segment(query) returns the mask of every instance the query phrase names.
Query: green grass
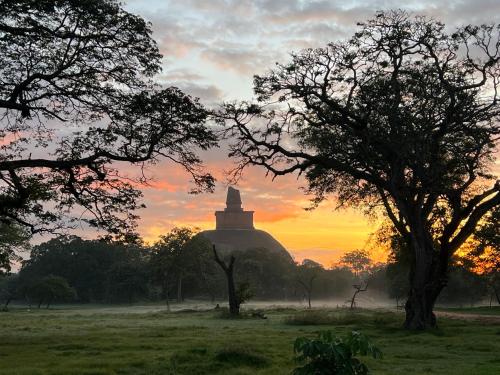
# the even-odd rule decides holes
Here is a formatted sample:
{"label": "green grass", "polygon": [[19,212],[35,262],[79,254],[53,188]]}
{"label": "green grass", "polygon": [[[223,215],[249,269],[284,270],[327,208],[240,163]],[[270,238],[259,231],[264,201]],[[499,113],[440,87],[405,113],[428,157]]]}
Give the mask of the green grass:
{"label": "green grass", "polygon": [[277,374],[289,374],[294,367],[293,342],[299,336],[315,336],[318,331],[330,329],[341,335],[351,330],[361,330],[383,351],[384,358],[380,360],[365,359],[373,374],[420,374],[487,375],[500,373],[500,324],[450,319],[439,319],[440,328],[429,332],[413,333],[401,330],[402,314],[379,310],[345,310],[325,309],[308,311],[283,308],[264,311],[268,319],[252,319],[249,313],[244,319],[222,319],[220,313],[212,311],[198,312],[190,310],[174,313],[163,312],[161,305],[142,308],[118,307],[76,307],[48,310],[32,310],[20,309],[0,313],[0,374],[76,374]]}

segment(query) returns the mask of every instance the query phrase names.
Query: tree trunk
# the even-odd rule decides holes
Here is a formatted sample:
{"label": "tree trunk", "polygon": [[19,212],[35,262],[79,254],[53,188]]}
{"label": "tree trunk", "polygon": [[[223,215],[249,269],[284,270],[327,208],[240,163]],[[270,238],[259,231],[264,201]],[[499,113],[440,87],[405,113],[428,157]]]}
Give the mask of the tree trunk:
{"label": "tree trunk", "polygon": [[168,275],[164,275],[163,282],[163,286],[162,284],[163,289],[163,293],[166,299],[167,311],[168,311],[172,310],[170,309],[169,292],[169,282]]}
{"label": "tree trunk", "polygon": [[182,294],[182,278],[183,277],[179,276],[177,286],[177,302],[179,303],[183,301]]}
{"label": "tree trunk", "polygon": [[492,288],[498,303],[499,305],[500,303],[500,294],[499,290],[495,287],[493,286]]}
{"label": "tree trunk", "polygon": [[353,295],[351,300],[350,309],[352,310],[354,308],[355,304],[355,300],[356,296],[358,293],[358,291],[356,290]]}
{"label": "tree trunk", "polygon": [[353,286],[355,289],[355,291],[352,297],[351,302],[350,308],[351,310],[355,307],[356,303],[355,300],[358,293],[363,292],[367,290],[368,285],[367,283],[363,289],[361,285],[353,285]]}
{"label": "tree trunk", "polygon": [[411,330],[424,330],[430,328],[435,328],[437,325],[436,317],[433,311],[436,301],[442,289],[446,286],[449,258],[448,252],[444,248],[435,249],[433,243],[432,236],[422,227],[415,227],[412,233],[411,244],[414,251],[414,258],[410,270],[410,288],[408,298],[405,305],[406,317],[404,327]]}
{"label": "tree trunk", "polygon": [[227,274],[228,290],[229,307],[231,316],[232,315],[239,315],[239,304],[237,298],[234,281],[233,273],[233,269],[232,266]]}
{"label": "tree trunk", "polygon": [[412,288],[405,306],[406,316],[405,325],[404,323],[405,328],[413,330],[422,330],[436,327],[436,317],[433,311],[435,300],[424,291]]}
{"label": "tree trunk", "polygon": [[215,260],[223,270],[226,276],[228,288],[228,298],[230,314],[234,316],[239,315],[239,307],[240,309],[239,303],[236,292],[234,280],[234,273],[233,275],[235,258],[232,254],[230,258],[229,265],[219,258],[219,257],[214,244],[213,249]]}
{"label": "tree trunk", "polygon": [[8,309],[8,306],[12,299],[12,297],[8,297],[5,302],[3,309],[5,311],[9,310]]}
{"label": "tree trunk", "polygon": [[170,307],[169,294],[168,290],[167,288],[166,295],[166,299],[167,311],[171,311]]}

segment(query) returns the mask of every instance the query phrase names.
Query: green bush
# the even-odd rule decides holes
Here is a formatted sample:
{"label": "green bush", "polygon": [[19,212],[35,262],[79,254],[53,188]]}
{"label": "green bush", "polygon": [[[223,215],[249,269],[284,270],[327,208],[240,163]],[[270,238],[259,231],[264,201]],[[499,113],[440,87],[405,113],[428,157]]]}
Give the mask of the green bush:
{"label": "green bush", "polygon": [[354,330],[344,338],[340,338],[336,336],[331,331],[319,332],[318,338],[314,339],[310,339],[302,337],[296,339],[294,345],[294,351],[297,355],[297,361],[304,365],[294,369],[293,374],[296,375],[365,375],[369,373],[368,367],[355,356],[360,355],[365,356],[370,355],[374,358],[381,358],[382,354],[380,350],[373,345],[366,336]]}

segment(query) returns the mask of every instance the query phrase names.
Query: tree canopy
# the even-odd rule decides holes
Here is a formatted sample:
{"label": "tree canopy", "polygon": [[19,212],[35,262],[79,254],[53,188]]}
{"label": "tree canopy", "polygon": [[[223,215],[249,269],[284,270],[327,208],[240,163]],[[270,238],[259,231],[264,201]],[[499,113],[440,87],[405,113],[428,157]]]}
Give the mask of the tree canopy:
{"label": "tree canopy", "polygon": [[369,256],[368,252],[365,250],[353,250],[345,253],[340,259],[340,264],[345,266],[352,270],[355,274],[359,276],[370,268],[373,264],[373,262]]}
{"label": "tree canopy", "polygon": [[308,49],[291,55],[291,62],[277,65],[274,70],[254,78],[255,103],[227,103],[221,116],[234,140],[230,155],[239,161],[234,173],[237,177],[248,164],[261,166],[274,176],[296,173],[304,174],[315,206],[332,194],[343,205],[363,206],[372,211],[380,208],[408,244],[412,254],[410,295],[407,304],[406,327],[425,328],[436,324],[432,308],[440,292],[447,282],[448,265],[452,256],[473,232],[481,218],[500,202],[500,184],[490,172],[499,132],[500,104],[498,98],[500,75],[500,25],[465,26],[449,34],[441,22],[421,16],[413,17],[403,11],[378,12],[374,18],[360,24],[355,36],[344,42],[333,42],[322,48]]}
{"label": "tree canopy", "polygon": [[92,226],[105,229],[112,237],[130,239],[135,227],[136,209],[141,207],[139,186],[148,179],[142,173],[140,178],[123,172],[123,163],[131,163],[141,169],[147,164],[156,164],[161,158],[178,164],[190,174],[194,183],[194,192],[213,189],[214,178],[204,170],[195,149],[206,149],[215,145],[216,137],[205,125],[207,112],[198,101],[174,87],[164,88],[153,83],[154,76],[160,72],[161,55],[151,35],[150,25],[141,18],[124,10],[121,4],[113,0],[40,0],[0,0],[0,122],[0,221],[7,223],[15,223],[28,227],[32,232],[51,231],[72,225],[75,220],[84,221]]}

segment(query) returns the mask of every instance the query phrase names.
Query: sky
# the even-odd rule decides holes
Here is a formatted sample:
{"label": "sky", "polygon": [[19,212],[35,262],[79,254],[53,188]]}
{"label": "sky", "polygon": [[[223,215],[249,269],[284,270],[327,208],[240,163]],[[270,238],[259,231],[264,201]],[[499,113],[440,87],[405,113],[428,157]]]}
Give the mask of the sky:
{"label": "sky", "polygon": [[[252,79],[254,74],[264,73],[278,62],[286,62],[290,52],[310,47],[321,47],[331,41],[345,39],[355,32],[357,22],[366,20],[378,10],[402,8],[418,14],[431,15],[451,28],[459,25],[498,22],[500,0],[452,1],[382,1],[378,0],[338,1],[263,0],[130,0],[125,3],[126,10],[140,15],[152,23],[153,37],[158,43],[163,57],[163,73],[157,78],[160,83],[179,87],[187,93],[198,97],[209,107],[225,101],[252,99]],[[380,223],[376,220],[365,217],[359,209],[335,210],[337,202],[332,198],[313,211],[303,210],[310,204],[302,189],[304,181],[292,175],[272,180],[262,169],[250,168],[236,187],[241,191],[244,209],[255,211],[255,226],[270,233],[285,246],[298,261],[308,257],[330,267],[346,251],[361,248],[369,249],[376,260],[384,260],[384,252],[373,246],[372,235]],[[147,208],[140,211],[140,232],[147,241],[153,241],[176,226],[190,226],[208,230],[215,227],[214,211],[224,209],[227,186],[224,172],[232,168],[225,146],[202,154],[208,170],[216,176],[218,180],[214,194],[189,195],[189,176],[177,167],[165,162],[150,168],[147,173],[152,179],[150,186],[144,189],[144,200]],[[500,170],[498,163],[494,169]]]}

